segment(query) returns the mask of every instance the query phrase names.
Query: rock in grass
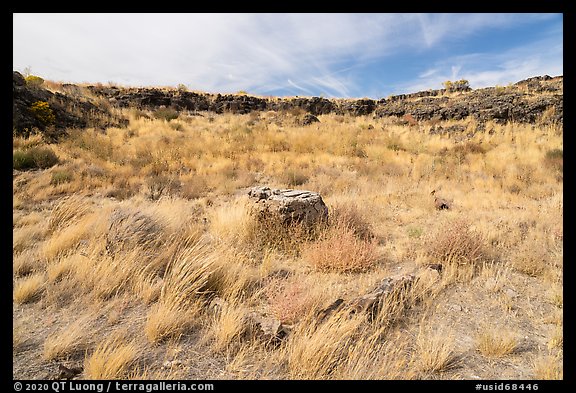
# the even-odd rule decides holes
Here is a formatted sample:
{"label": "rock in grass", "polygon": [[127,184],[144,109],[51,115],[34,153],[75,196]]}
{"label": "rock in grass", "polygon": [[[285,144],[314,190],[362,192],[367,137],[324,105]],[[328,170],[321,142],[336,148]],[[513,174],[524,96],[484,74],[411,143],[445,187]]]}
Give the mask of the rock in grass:
{"label": "rock in grass", "polygon": [[282,189],[272,189],[268,187],[255,187],[249,190],[248,195],[259,214],[260,219],[278,220],[284,224],[288,225],[295,222],[311,225],[320,222],[325,222],[328,218],[328,209],[319,193],[304,190]]}

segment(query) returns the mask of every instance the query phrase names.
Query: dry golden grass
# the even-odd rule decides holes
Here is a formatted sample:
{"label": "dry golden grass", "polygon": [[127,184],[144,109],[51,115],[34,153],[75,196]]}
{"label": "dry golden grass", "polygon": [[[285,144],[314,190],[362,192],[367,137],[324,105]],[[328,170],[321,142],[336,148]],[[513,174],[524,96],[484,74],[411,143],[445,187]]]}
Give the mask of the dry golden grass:
{"label": "dry golden grass", "polygon": [[211,331],[214,339],[213,344],[213,348],[217,351],[231,351],[239,347],[242,341],[242,337],[248,333],[250,325],[247,321],[248,310],[240,299],[236,299],[235,303],[224,303],[217,312],[216,316],[213,318]]}
{"label": "dry golden grass", "polygon": [[87,350],[94,339],[95,327],[93,318],[89,316],[82,316],[73,322],[63,327],[58,331],[47,337],[44,342],[42,355],[44,359],[49,360],[61,359],[69,357],[73,355],[82,353]]}
{"label": "dry golden grass", "polygon": [[132,342],[126,342],[121,338],[116,337],[107,340],[98,345],[94,351],[84,360],[84,374],[87,379],[122,379],[129,376],[130,368],[138,358],[139,348]]}
{"label": "dry golden grass", "polygon": [[456,360],[454,342],[454,335],[449,332],[444,331],[430,332],[422,329],[416,339],[416,348],[414,356],[414,363],[419,370],[425,373],[443,372],[448,370],[456,365]]}
{"label": "dry golden grass", "polygon": [[41,296],[44,290],[46,280],[45,273],[36,273],[25,277],[21,278],[17,280],[14,284],[13,297],[14,302],[18,304],[22,304],[37,301]]}
{"label": "dry golden grass", "polygon": [[538,358],[534,361],[533,366],[534,374],[534,378],[540,380],[563,380],[563,369],[562,360],[557,356],[550,355],[546,355]]}
{"label": "dry golden grass", "polygon": [[145,328],[146,337],[152,342],[158,342],[181,335],[196,324],[195,321],[202,310],[200,297],[205,289],[214,263],[214,257],[211,253],[207,244],[193,239],[187,239],[181,245],[182,249],[178,251],[170,262],[160,291],[159,301],[150,310],[147,317]]}
{"label": "dry golden grass", "polygon": [[[142,110],[139,114],[124,110],[131,120],[126,129],[76,131],[51,146],[60,162],[47,170],[15,172],[13,184],[14,377],[43,378],[35,372],[54,360],[69,359],[85,362],[84,378],[198,378],[343,379],[471,379],[478,369],[488,370],[484,378],[562,378],[563,238],[562,127],[487,123],[482,132],[471,118],[460,122],[472,134],[432,135],[427,121],[404,125],[396,119],[323,115],[315,125],[302,128],[292,114],[230,115],[180,116],[168,122]],[[311,229],[259,221],[251,212],[245,188],[256,185],[301,188],[320,192],[329,209],[329,222]],[[383,298],[373,314],[336,312],[320,323],[315,314],[339,298],[347,302],[365,294],[382,278],[417,271],[419,276],[411,286]],[[290,335],[274,345],[260,339],[245,318],[254,310],[292,325]],[[429,191],[434,189],[454,202],[452,210],[436,211]],[[187,367],[164,369],[162,365],[177,345]],[[47,146],[37,134],[30,138],[14,138],[14,149]],[[517,351],[521,337],[532,337],[536,344],[526,351]],[[494,361],[513,354],[514,364],[497,363],[506,373],[495,370]],[[510,333],[484,328],[496,323],[510,327]],[[426,268],[431,263],[442,264],[441,272]],[[472,348],[482,356],[460,356]],[[210,304],[217,299],[222,306],[217,310]],[[123,331],[122,335],[110,337],[109,331]],[[54,181],[69,172],[67,181]],[[439,122],[446,127],[456,122]]]}
{"label": "dry golden grass", "polygon": [[64,227],[69,225],[85,214],[90,211],[90,206],[86,199],[74,195],[72,196],[61,200],[54,208],[48,221],[48,231],[53,232]]}
{"label": "dry golden grass", "polygon": [[499,358],[513,353],[519,346],[518,340],[516,335],[509,331],[503,330],[497,330],[486,328],[479,333],[477,337],[477,348],[479,352],[485,356]]}
{"label": "dry golden grass", "polygon": [[313,324],[300,325],[286,346],[288,372],[291,378],[300,379],[329,379],[340,364],[344,362],[353,345],[354,340],[361,330],[364,320],[364,316],[349,317],[348,313],[338,313],[331,316],[323,324]]}

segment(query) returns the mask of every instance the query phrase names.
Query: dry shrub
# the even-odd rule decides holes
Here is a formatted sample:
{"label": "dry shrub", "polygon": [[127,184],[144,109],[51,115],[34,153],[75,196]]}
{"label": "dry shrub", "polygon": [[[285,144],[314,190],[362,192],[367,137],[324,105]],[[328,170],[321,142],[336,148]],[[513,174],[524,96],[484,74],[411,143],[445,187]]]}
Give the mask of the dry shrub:
{"label": "dry shrub", "polygon": [[547,151],[544,158],[544,162],[545,166],[554,172],[556,172],[562,176],[563,172],[563,149],[553,149]]}
{"label": "dry shrub", "polygon": [[274,316],[283,323],[291,324],[296,322],[311,309],[314,303],[314,299],[310,294],[306,285],[300,281],[292,280],[272,279],[266,286],[264,290],[269,304],[269,308]]}
{"label": "dry shrub", "polygon": [[334,271],[344,273],[352,273],[368,271],[375,266],[379,259],[379,254],[377,250],[377,245],[374,240],[368,241],[357,238],[354,228],[343,224],[338,224],[330,227],[320,239],[315,242],[309,243],[303,246],[303,258],[320,271]]}
{"label": "dry shrub", "polygon": [[480,144],[476,142],[467,141],[467,142],[460,144],[455,145],[452,149],[453,153],[460,157],[464,157],[469,154],[484,154],[486,151],[484,147]]}
{"label": "dry shrub", "polygon": [[163,196],[172,195],[179,193],[181,189],[181,184],[179,178],[176,176],[171,176],[161,173],[159,174],[154,174],[146,179],[146,194],[149,199],[155,201],[159,199]]}
{"label": "dry shrub", "polygon": [[298,186],[302,185],[308,181],[309,177],[305,172],[300,169],[288,169],[281,174],[279,179],[282,183],[287,185],[290,187]]}
{"label": "dry shrub", "polygon": [[131,182],[127,177],[123,177],[119,178],[113,179],[112,184],[108,190],[106,191],[105,196],[110,198],[114,198],[118,200],[124,200],[130,198],[138,192],[139,184],[136,182]]}
{"label": "dry shrub", "polygon": [[183,198],[190,199],[194,199],[199,198],[205,196],[209,192],[209,188],[207,180],[205,176],[195,175],[186,181],[184,181],[181,190],[181,194]]}
{"label": "dry shrub", "polygon": [[25,150],[17,149],[13,151],[13,168],[18,170],[35,169],[44,169],[49,168],[55,165],[59,162],[59,159],[51,148],[34,146]]}
{"label": "dry shrub", "polygon": [[439,225],[439,229],[426,243],[426,251],[432,262],[444,264],[457,264],[461,265],[468,264],[474,265],[480,261],[485,257],[484,240],[482,235],[472,229],[470,224],[467,220],[458,218],[451,221],[444,225]]}
{"label": "dry shrub", "polygon": [[303,222],[294,221],[288,223],[283,221],[280,217],[268,216],[255,218],[252,220],[249,233],[249,245],[252,249],[260,252],[271,249],[295,256],[300,252],[302,246],[316,238],[323,224],[319,223],[310,226]]}
{"label": "dry shrub", "polygon": [[374,238],[375,236],[372,229],[372,226],[355,204],[341,204],[333,207],[330,217],[332,225],[337,226],[344,226],[350,228],[359,239],[368,241]]}
{"label": "dry shrub", "polygon": [[533,277],[541,276],[550,266],[551,262],[548,248],[544,246],[533,237],[529,237],[521,243],[517,249],[510,254],[510,264],[514,270]]}

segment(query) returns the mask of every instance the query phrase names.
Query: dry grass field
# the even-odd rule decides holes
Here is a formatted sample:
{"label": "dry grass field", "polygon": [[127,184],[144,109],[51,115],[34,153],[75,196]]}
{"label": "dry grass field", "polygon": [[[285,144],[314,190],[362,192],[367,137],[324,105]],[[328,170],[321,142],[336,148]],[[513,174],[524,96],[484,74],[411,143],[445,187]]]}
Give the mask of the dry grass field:
{"label": "dry grass field", "polygon": [[[130,121],[127,128],[72,131],[58,142],[49,144],[39,135],[13,138],[14,163],[31,159],[32,169],[13,171],[13,377],[19,379],[53,378],[60,364],[82,368],[81,379],[563,379],[563,126],[488,123],[481,129],[473,119],[462,121],[467,131],[450,135],[430,134],[431,123],[330,115],[319,116],[320,122],[301,127],[292,113],[263,112],[245,115],[180,113],[177,119],[156,118],[152,112],[122,109]],[[246,191],[256,185],[319,191],[329,209],[330,222],[311,233],[263,227],[250,215]],[[366,292],[381,279],[422,269],[433,262],[443,264],[441,273],[429,269],[406,292],[383,303],[376,317],[336,312],[320,323],[315,315],[338,298],[351,299]],[[273,316],[292,328],[286,339],[273,345],[262,339],[246,321],[252,309]],[[436,210],[431,190],[452,204],[449,210]]]}

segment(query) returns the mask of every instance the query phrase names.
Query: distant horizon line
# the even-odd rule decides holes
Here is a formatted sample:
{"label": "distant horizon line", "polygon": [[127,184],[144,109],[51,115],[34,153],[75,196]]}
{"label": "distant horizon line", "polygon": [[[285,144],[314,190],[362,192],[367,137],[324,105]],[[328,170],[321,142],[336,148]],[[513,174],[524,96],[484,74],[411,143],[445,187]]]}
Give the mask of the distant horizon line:
{"label": "distant horizon line", "polygon": [[[40,77],[46,82],[64,85],[74,85],[83,87],[96,86],[103,86],[131,89],[129,88],[154,89],[178,90],[186,87],[186,91],[199,94],[218,95],[247,95],[255,97],[270,98],[287,98],[291,97],[296,98],[316,98],[351,100],[367,99],[376,100],[382,99],[388,97],[416,94],[423,92],[446,90],[443,88],[433,88],[396,94],[391,94],[377,98],[370,98],[369,96],[355,97],[326,96],[322,94],[318,95],[270,95],[253,93],[243,90],[239,90],[235,92],[212,92],[194,89],[183,83],[175,85],[133,85],[110,81],[106,82],[82,82],[60,81],[44,78],[40,75],[33,74],[25,75],[25,71],[13,70],[13,72],[17,72],[25,77],[31,75]],[[475,88],[470,85],[470,90],[475,90],[501,86],[505,87],[535,78],[548,77],[552,79],[563,78],[563,74],[552,76],[546,74],[541,75],[536,75],[513,82],[510,82],[505,86],[497,84],[492,86],[480,87]],[[463,78],[459,80],[467,80]],[[448,81],[454,82],[448,79]]]}

